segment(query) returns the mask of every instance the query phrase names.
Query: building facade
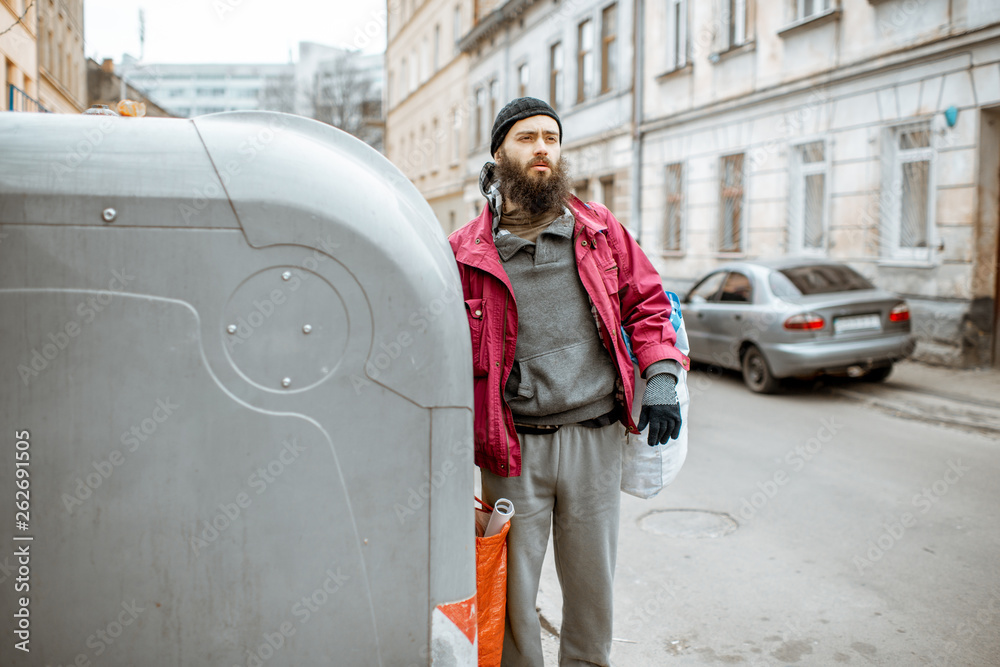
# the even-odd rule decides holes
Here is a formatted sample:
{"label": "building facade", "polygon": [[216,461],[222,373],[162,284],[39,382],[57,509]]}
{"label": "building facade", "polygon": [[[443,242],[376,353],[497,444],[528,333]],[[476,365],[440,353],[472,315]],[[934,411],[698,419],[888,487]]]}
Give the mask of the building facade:
{"label": "building facade", "polygon": [[87,93],[87,65],[83,46],[84,30],[83,0],[45,0],[36,3],[38,10],[38,96],[40,103],[54,113],[79,113],[86,109]]}
{"label": "building facade", "polygon": [[295,68],[294,64],[141,64],[126,55],[117,69],[116,74],[127,83],[143,91],[152,99],[178,117],[190,117],[211,113],[260,109],[262,100],[269,100],[279,110],[294,111],[294,78]]}
{"label": "building facade", "polygon": [[509,100],[526,95],[545,100],[559,112],[563,128],[562,154],[566,157],[575,192],[583,199],[604,202],[622,223],[630,227],[638,211],[633,209],[632,179],[634,151],[633,122],[633,1],[585,0],[555,3],[544,0],[511,0],[482,5],[470,32],[462,39],[461,48],[470,55],[468,95],[475,108],[468,134],[470,150],[466,160],[467,184],[465,195],[470,211],[479,211],[483,204],[477,177],[483,163],[489,160],[490,132],[496,114]]}
{"label": "building facade", "polygon": [[799,255],[846,261],[880,286],[906,296],[911,306],[918,358],[962,367],[1000,362],[997,291],[1000,124],[1000,3],[986,0],[668,0],[639,3],[643,57],[636,92],[642,112],[641,239],[668,286],[683,287],[702,272],[732,258]]}
{"label": "building facade", "polygon": [[0,101],[0,110],[11,111],[45,111],[38,100],[39,87],[38,76],[38,10],[27,0],[0,0],[0,43],[0,78],[2,97]]}
{"label": "building facade", "polygon": [[445,231],[449,233],[469,221],[470,207],[463,196],[468,178],[469,129],[475,114],[475,106],[468,89],[469,57],[459,47],[460,40],[473,27],[475,6],[474,0],[389,0],[387,7],[387,48],[385,57],[387,76],[385,91],[386,126],[385,139],[386,155],[418,188],[430,204]]}

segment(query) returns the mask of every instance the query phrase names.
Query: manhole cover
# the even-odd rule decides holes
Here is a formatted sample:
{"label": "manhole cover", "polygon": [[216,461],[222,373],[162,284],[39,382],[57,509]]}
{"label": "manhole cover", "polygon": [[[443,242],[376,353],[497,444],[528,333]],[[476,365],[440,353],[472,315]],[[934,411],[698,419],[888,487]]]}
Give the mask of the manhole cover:
{"label": "manhole cover", "polygon": [[728,514],[703,510],[658,510],[649,513],[639,520],[639,528],[655,534],[681,538],[712,538],[724,536],[736,530],[738,523]]}

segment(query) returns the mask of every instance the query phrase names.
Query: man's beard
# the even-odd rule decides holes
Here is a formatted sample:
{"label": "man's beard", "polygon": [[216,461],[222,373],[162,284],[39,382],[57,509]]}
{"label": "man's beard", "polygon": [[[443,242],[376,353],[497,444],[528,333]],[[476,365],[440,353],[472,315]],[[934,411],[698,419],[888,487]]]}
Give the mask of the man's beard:
{"label": "man's beard", "polygon": [[[561,206],[570,194],[569,185],[568,166],[565,158],[561,157],[556,165],[546,158],[533,158],[525,164],[520,164],[506,155],[501,149],[497,154],[495,175],[499,182],[499,190],[505,203],[516,209],[520,209],[531,215],[537,215]],[[533,172],[533,165],[543,161],[550,168],[549,172]]]}

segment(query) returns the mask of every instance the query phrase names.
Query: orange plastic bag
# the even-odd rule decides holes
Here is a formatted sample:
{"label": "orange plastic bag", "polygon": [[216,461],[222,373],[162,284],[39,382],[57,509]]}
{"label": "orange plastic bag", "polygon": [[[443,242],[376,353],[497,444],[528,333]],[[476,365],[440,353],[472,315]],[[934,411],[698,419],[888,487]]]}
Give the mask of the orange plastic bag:
{"label": "orange plastic bag", "polygon": [[490,506],[476,498],[484,509],[476,508],[476,532],[477,607],[479,667],[498,667],[501,663],[505,624],[507,569],[507,536],[510,526],[508,521],[499,534],[489,537],[481,537],[492,510]]}

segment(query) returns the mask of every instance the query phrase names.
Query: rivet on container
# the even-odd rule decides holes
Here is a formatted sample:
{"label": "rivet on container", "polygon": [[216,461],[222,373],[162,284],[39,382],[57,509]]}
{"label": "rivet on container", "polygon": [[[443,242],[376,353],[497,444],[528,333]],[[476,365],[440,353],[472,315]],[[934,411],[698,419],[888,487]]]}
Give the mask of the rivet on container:
{"label": "rivet on container", "polygon": [[283,280],[288,281],[292,277],[292,273],[289,271],[284,271],[281,276]]}
{"label": "rivet on container", "polygon": [[237,331],[237,325],[233,324],[231,324],[227,326],[227,332],[231,334],[235,334]]}
{"label": "rivet on container", "polygon": [[312,326],[308,324],[305,324],[302,329],[304,334],[310,334],[312,330]]}
{"label": "rivet on container", "polygon": [[104,221],[109,223],[114,221],[117,216],[117,211],[113,208],[109,208],[104,209],[102,214],[102,218]]}
{"label": "rivet on container", "polygon": [[287,377],[283,379],[281,383],[282,387],[286,388],[290,387],[291,383],[291,378]]}

